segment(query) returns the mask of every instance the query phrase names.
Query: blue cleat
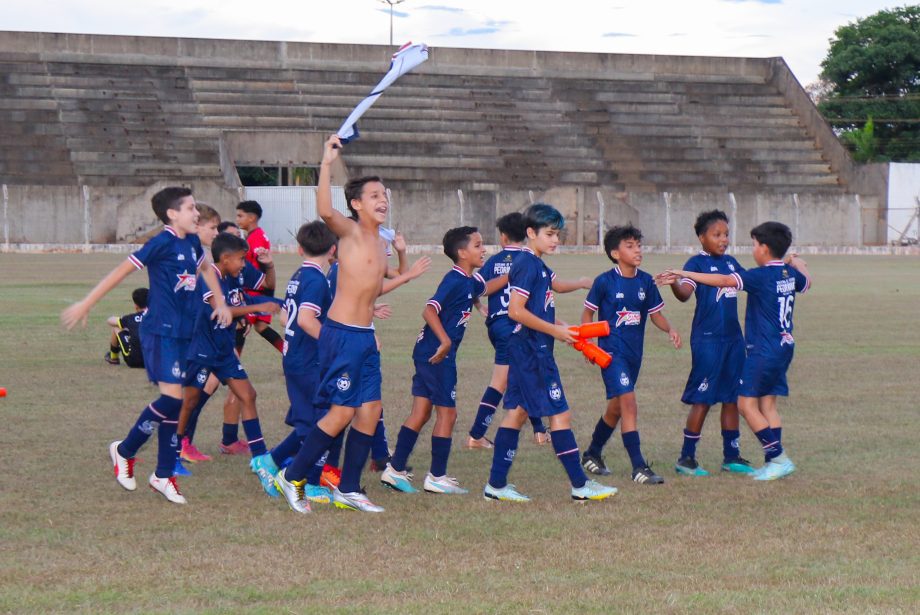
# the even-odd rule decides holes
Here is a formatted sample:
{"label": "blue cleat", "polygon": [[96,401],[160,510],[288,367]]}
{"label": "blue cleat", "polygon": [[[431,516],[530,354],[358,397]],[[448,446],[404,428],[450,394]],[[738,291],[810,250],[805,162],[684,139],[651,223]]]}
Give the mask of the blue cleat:
{"label": "blue cleat", "polygon": [[329,504],[332,500],[332,492],[329,488],[317,485],[306,484],[304,494],[305,499],[314,503]]}
{"label": "blue cleat", "polygon": [[759,481],[767,481],[780,479],[793,473],[796,468],[793,462],[784,453],[768,462],[753,473],[753,479]]}
{"label": "blue cleat", "polygon": [[400,472],[395,470],[388,462],[381,475],[380,480],[383,485],[396,491],[407,493],[417,493],[417,490],[411,484],[411,477],[407,471]]}
{"label": "blue cleat", "polygon": [[675,471],[679,474],[690,476],[708,476],[711,474],[701,467],[695,459],[690,457],[681,457],[675,466]]}
{"label": "blue cleat", "polygon": [[494,500],[516,502],[528,502],[532,500],[529,497],[518,492],[514,484],[508,484],[504,487],[499,489],[492,487],[488,482],[484,489],[483,494],[484,498]]}
{"label": "blue cleat", "polygon": [[253,457],[250,463],[250,469],[259,479],[263,489],[268,496],[275,498],[280,497],[280,494],[275,484],[275,477],[280,471],[269,453],[266,453],[258,456]]}
{"label": "blue cleat", "polygon": [[185,467],[181,459],[177,459],[174,469],[173,476],[191,476],[192,472]]}
{"label": "blue cleat", "polygon": [[574,501],[596,501],[603,500],[618,493],[618,488],[603,485],[593,480],[589,480],[580,488],[572,487],[571,496]]}
{"label": "blue cleat", "polygon": [[744,458],[739,457],[731,459],[725,459],[721,466],[721,470],[725,472],[744,474],[751,474],[755,471],[750,462]]}

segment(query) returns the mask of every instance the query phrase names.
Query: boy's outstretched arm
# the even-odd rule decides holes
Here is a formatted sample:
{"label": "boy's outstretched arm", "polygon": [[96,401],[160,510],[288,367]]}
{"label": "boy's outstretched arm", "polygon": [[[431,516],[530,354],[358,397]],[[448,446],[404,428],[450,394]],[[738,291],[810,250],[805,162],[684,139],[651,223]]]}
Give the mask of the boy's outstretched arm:
{"label": "boy's outstretched arm", "polygon": [[666,279],[670,276],[676,276],[679,278],[687,278],[699,283],[709,286],[717,287],[738,288],[740,278],[733,275],[702,273],[673,269],[675,270],[666,270],[663,274],[659,274],[658,279]]}
{"label": "boy's outstretched arm", "polygon": [[502,274],[504,275],[492,279],[486,282],[484,294],[488,296],[501,291],[508,285],[508,274]]}
{"label": "boy's outstretched arm", "polygon": [[680,302],[687,302],[694,292],[694,286],[685,282],[685,278],[668,271],[655,275],[655,285],[662,286],[666,285],[670,286],[672,293]]}
{"label": "boy's outstretched arm", "polygon": [[583,277],[573,280],[561,280],[557,278],[552,281],[552,290],[559,293],[567,293],[582,289],[589,290],[593,282],[592,278]]}
{"label": "boy's outstretched arm", "polygon": [[811,276],[808,270],[806,262],[796,254],[792,254],[787,260],[787,264],[801,273],[808,279],[808,286],[809,288],[813,286]]}
{"label": "boy's outstretched arm", "polygon": [[130,274],[136,270],[136,266],[129,260],[125,260],[114,269],[106,276],[87,294],[85,298],[71,305],[61,313],[61,323],[68,331],[78,324],[82,326],[86,325],[88,315],[93,306],[126,278]]}
{"label": "boy's outstretched arm", "polygon": [[317,212],[330,229],[339,237],[345,236],[352,232],[355,223],[333,208],[332,204],[331,181],[331,165],[338,157],[342,145],[340,140],[336,135],[332,135],[325,141],[323,158],[321,162],[317,194]]}
{"label": "boy's outstretched arm", "polygon": [[672,328],[669,322],[662,312],[658,311],[650,315],[649,318],[656,327],[667,333],[672,343],[676,349],[680,349],[682,344],[681,338],[678,332]]}
{"label": "boy's outstretched arm", "polygon": [[401,232],[397,232],[392,245],[396,251],[398,260],[398,266],[396,271],[397,275],[405,273],[408,269],[409,265],[407,255],[407,245],[404,237]]}
{"label": "boy's outstretched arm", "polygon": [[425,306],[422,316],[426,323],[438,339],[440,343],[434,355],[429,358],[429,363],[433,364],[437,364],[443,361],[448,354],[452,346],[452,342],[446,332],[441,322],[436,309],[430,303]]}
{"label": "boy's outstretched arm", "polygon": [[567,326],[562,324],[551,324],[539,318],[525,308],[527,299],[519,293],[513,291],[511,294],[508,314],[511,319],[530,329],[544,333],[551,336],[560,341],[570,344],[575,343],[576,339]]}
{"label": "boy's outstretched arm", "polygon": [[414,262],[410,268],[406,272],[391,279],[385,279],[382,286],[381,295],[385,294],[414,279],[420,276],[430,268],[431,260],[429,256],[423,256]]}

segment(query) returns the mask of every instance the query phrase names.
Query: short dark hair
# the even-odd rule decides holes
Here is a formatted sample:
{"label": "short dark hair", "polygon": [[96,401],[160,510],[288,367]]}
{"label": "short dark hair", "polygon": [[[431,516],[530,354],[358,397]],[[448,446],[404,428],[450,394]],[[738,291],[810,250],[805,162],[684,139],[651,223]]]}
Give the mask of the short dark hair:
{"label": "short dark hair", "polygon": [[207,222],[215,220],[220,221],[220,214],[215,209],[204,203],[197,202],[196,205],[199,212],[199,222]]}
{"label": "short dark hair", "polygon": [[698,237],[703,235],[707,232],[711,225],[718,221],[723,221],[728,225],[729,219],[725,212],[717,209],[703,212],[697,217],[694,227],[695,232]]}
{"label": "short dark hair", "polygon": [[757,226],[752,229],[750,235],[760,243],[766,245],[774,258],[779,259],[784,257],[792,242],[792,234],[790,229],[787,225],[774,221],[768,221]]}
{"label": "short dark hair", "polygon": [[346,205],[351,214],[352,218],[357,219],[357,213],[353,208],[351,204],[352,200],[360,200],[363,193],[364,187],[367,183],[378,182],[382,181],[379,176],[365,176],[348,181],[345,185],[344,190]]}
{"label": "short dark hair", "polygon": [[227,253],[244,252],[248,251],[248,244],[244,239],[226,232],[222,232],[217,235],[211,246],[212,256],[214,263],[218,263],[222,255]]}
{"label": "short dark hair", "polygon": [[218,233],[225,232],[229,228],[233,227],[239,229],[238,225],[232,221],[226,220],[228,221],[223,221],[218,224],[217,229]]}
{"label": "short dark hair", "polygon": [[550,205],[542,203],[538,203],[530,206],[523,213],[525,233],[527,229],[532,229],[536,232],[545,227],[550,227],[557,230],[562,230],[565,225],[565,220],[561,213],[554,207]]}
{"label": "short dark hair", "polygon": [[608,257],[614,263],[618,262],[611,254],[613,250],[618,249],[621,242],[628,239],[632,239],[639,242],[643,239],[641,231],[630,223],[623,226],[616,226],[608,230],[604,238],[604,246],[605,252]]}
{"label": "short dark hair", "polygon": [[479,228],[470,226],[463,226],[450,229],[445,234],[443,238],[443,251],[455,264],[458,260],[459,256],[459,250],[466,248],[470,241],[472,234],[477,233]]}
{"label": "short dark hair", "polygon": [[328,252],[337,241],[337,237],[322,220],[317,220],[312,222],[303,224],[298,230],[296,238],[299,245],[307,256],[319,256]]}
{"label": "short dark hair", "polygon": [[132,300],[135,305],[140,308],[146,308],[148,305],[148,289],[143,287],[135,289],[132,293]]}
{"label": "short dark hair", "polygon": [[167,187],[154,194],[151,200],[153,210],[158,219],[165,224],[171,223],[166,212],[171,209],[174,210],[179,210],[181,200],[186,197],[192,196],[192,190],[186,187]]}
{"label": "short dark hair", "polygon": [[241,210],[246,213],[253,214],[260,220],[263,214],[263,210],[261,206],[257,201],[251,200],[247,200],[239,203],[236,208],[237,210]]}
{"label": "short dark hair", "polygon": [[519,212],[513,212],[500,217],[496,222],[496,226],[499,232],[507,236],[510,241],[517,242],[522,242],[527,239],[524,216]]}

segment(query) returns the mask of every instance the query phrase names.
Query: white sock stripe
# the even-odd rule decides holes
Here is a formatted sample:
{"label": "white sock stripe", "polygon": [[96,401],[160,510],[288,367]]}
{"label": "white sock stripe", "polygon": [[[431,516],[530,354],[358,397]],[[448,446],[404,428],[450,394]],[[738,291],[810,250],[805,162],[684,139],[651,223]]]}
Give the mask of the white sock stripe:
{"label": "white sock stripe", "polygon": [[178,424],[178,420],[164,420],[163,419],[162,424],[167,425],[167,424],[171,425],[174,424]]}
{"label": "white sock stripe", "polygon": [[561,456],[573,453],[578,453],[578,449],[577,447],[566,451],[557,453],[556,457],[561,457]]}
{"label": "white sock stripe", "polygon": [[490,408],[494,410],[497,410],[497,406],[484,402],[480,402],[480,406],[485,406]]}
{"label": "white sock stripe", "polygon": [[693,435],[689,435],[685,433],[684,436],[685,438],[689,439],[693,439],[697,440],[701,438],[701,434]]}
{"label": "white sock stripe", "polygon": [[774,447],[779,444],[779,441],[775,441],[770,443],[762,445],[763,450],[766,450],[770,448]]}
{"label": "white sock stripe", "polygon": [[247,443],[251,445],[252,444],[262,441],[264,441],[264,437],[262,437],[252,440],[248,440]]}
{"label": "white sock stripe", "polygon": [[153,405],[154,404],[150,404],[148,407],[149,411],[150,410],[159,417],[165,419],[167,416],[157,411]]}

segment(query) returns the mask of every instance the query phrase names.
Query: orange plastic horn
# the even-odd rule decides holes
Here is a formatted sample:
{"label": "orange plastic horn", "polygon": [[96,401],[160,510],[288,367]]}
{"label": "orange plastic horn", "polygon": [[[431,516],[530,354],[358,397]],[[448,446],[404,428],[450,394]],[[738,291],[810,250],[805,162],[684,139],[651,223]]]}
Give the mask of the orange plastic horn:
{"label": "orange plastic horn", "polygon": [[603,369],[607,368],[612,363],[612,356],[594,343],[581,339],[573,345],[575,349],[581,352],[590,362],[599,366]]}
{"label": "orange plastic horn", "polygon": [[610,333],[610,326],[608,321],[604,320],[586,323],[578,326],[569,327],[570,332],[575,336],[584,339],[599,337],[607,337]]}

